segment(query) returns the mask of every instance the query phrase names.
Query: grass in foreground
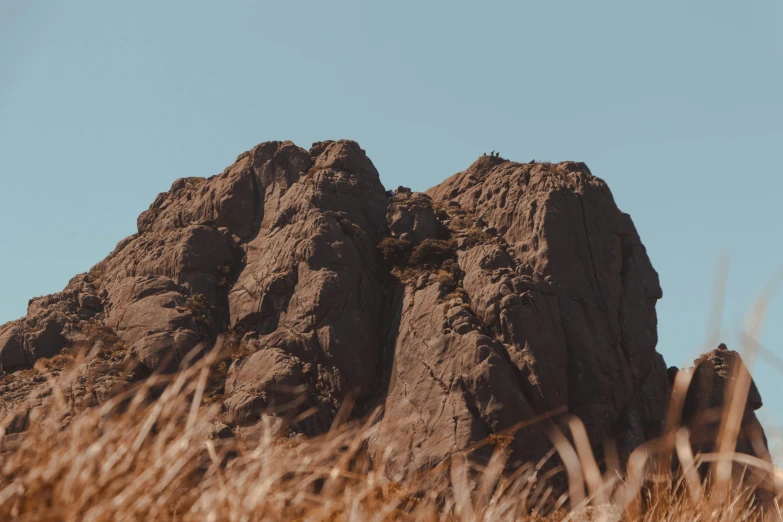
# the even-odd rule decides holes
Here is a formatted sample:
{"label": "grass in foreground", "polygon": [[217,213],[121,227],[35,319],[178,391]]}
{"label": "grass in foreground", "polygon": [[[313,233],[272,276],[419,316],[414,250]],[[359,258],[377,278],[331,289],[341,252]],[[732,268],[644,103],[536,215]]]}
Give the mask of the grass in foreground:
{"label": "grass in foreground", "polygon": [[[727,453],[692,456],[686,430],[671,431],[669,436],[635,451],[625,472],[616,469],[603,472],[597,467],[580,420],[570,421],[572,445],[564,435],[553,434],[553,441],[563,467],[550,468],[539,462],[521,467],[511,474],[504,472],[506,456],[501,444],[486,467],[479,467],[458,453],[442,468],[421,475],[393,476],[387,469],[388,453],[374,462],[367,455],[365,442],[376,429],[373,423],[337,425],[329,434],[316,438],[285,437],[279,419],[265,417],[256,438],[206,438],[219,414],[219,405],[202,405],[212,360],[210,356],[170,378],[155,375],[133,390],[73,416],[68,424],[67,378],[43,387],[39,393],[51,394],[50,407],[11,450],[0,447],[0,520],[165,520],[204,521],[304,520],[358,521],[415,520],[433,521],[548,520],[719,521],[782,520],[781,473],[763,460]],[[697,471],[712,462],[727,463],[734,479],[703,481]],[[686,470],[678,475],[662,474],[658,465],[668,452],[676,453]],[[559,491],[552,477],[557,473],[569,479],[566,492]],[[0,418],[0,436],[8,426],[12,417]]]}

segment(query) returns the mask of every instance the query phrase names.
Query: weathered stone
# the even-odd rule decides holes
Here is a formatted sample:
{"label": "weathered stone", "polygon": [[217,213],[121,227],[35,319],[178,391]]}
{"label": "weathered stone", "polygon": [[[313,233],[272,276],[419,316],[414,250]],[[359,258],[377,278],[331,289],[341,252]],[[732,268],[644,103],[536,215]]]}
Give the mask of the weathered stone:
{"label": "weathered stone", "polygon": [[742,408],[742,415],[736,450],[742,453],[753,455],[766,460],[770,459],[766,437],[755,412],[764,405],[756,385],[737,352],[729,349],[725,344],[720,344],[717,349],[702,355],[694,361],[694,366],[691,370],[692,378],[687,392],[682,414],[684,423],[691,428],[694,451],[706,453],[715,451],[722,418],[722,412],[729,398],[729,391],[733,383],[746,379],[750,383],[746,401]]}
{"label": "weathered stone", "polygon": [[24,350],[23,338],[20,331],[20,327],[14,323],[10,323],[0,328],[0,371],[11,372],[21,369],[31,367],[32,365]]}
{"label": "weathered stone", "polygon": [[386,234],[386,218],[387,197],[374,166],[354,142],[322,142],[314,145],[311,151],[314,167],[307,177],[280,194],[273,213],[269,212],[257,236],[247,244],[247,262],[228,298],[232,325],[257,333],[263,345],[281,348],[305,361],[318,363],[342,375],[351,391],[361,398],[368,397],[377,381],[381,350],[380,324],[383,305],[383,289],[377,273],[379,261],[375,247]]}
{"label": "weathered stone", "polygon": [[[489,225],[488,235],[495,232],[505,239],[508,260],[483,263],[489,268],[505,266],[518,273],[526,266],[545,279],[536,288],[519,294],[512,281],[492,283],[488,273],[468,253],[460,255],[461,268],[466,272],[464,285],[478,314],[496,338],[504,343],[527,383],[536,388],[527,392],[539,409],[567,405],[569,412],[583,418],[592,441],[623,436],[621,418],[638,414],[643,433],[636,434],[644,439],[657,435],[669,393],[664,365],[657,351],[655,302],[661,295],[658,278],[628,216],[619,211],[605,182],[591,175],[584,165],[575,163],[523,165],[483,156],[468,169],[428,191],[433,201],[454,202]],[[526,299],[523,304],[502,309],[499,318],[492,301],[515,293]],[[640,406],[635,399],[643,385],[648,393]]]}
{"label": "weathered stone", "polygon": [[[203,435],[251,440],[263,432],[260,416],[300,417],[292,429],[304,434],[325,433],[346,403],[358,417],[382,407],[383,416],[369,447],[375,454],[393,448],[393,464],[401,469],[425,469],[488,438],[510,444],[514,462],[539,459],[551,449],[546,430],[569,414],[580,416],[596,449],[613,438],[623,455],[659,434],[670,392],[669,376],[657,347],[655,302],[662,296],[658,279],[629,216],[618,209],[606,184],[579,162],[519,164],[489,155],[423,194],[401,187],[393,193],[386,191],[372,162],[355,141],[316,142],[308,152],[290,142],[266,142],[243,154],[219,176],[179,179],[138,218],[138,232],[120,242],[111,254],[87,273],[73,278],[63,292],[31,300],[26,317],[0,328],[0,370],[6,373],[32,367],[39,358],[51,358],[67,347],[100,353],[100,361],[88,364],[71,390],[70,406],[77,410],[101,404],[135,380],[153,371],[172,371],[210,347],[221,333],[236,339],[221,397],[226,423]],[[695,382],[708,382],[709,393],[698,385],[688,397],[685,419],[690,423],[724,399],[726,355],[722,350],[698,362]],[[762,402],[752,387],[738,451],[760,455],[766,443],[754,412]],[[41,375],[0,386],[0,407],[10,411],[47,378]],[[484,461],[493,451],[487,444],[469,456]]]}
{"label": "weathered stone", "polygon": [[446,229],[436,216],[429,197],[421,193],[398,192],[388,207],[387,218],[390,230],[392,234],[419,243],[427,239],[439,239],[446,234]]}
{"label": "weathered stone", "polygon": [[102,303],[100,297],[90,294],[80,294],[78,300],[80,308],[86,308],[91,310],[97,312],[101,311],[102,307]]}

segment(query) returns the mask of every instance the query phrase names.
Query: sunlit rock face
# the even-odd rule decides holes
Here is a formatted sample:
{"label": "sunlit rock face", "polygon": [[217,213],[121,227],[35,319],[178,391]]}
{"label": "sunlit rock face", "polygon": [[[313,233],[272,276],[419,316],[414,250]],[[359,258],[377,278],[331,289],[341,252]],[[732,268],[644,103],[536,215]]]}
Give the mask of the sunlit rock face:
{"label": "sunlit rock face", "polygon": [[[516,462],[540,459],[552,447],[546,431],[573,414],[582,419],[595,448],[612,439],[623,455],[660,433],[671,388],[665,363],[656,350],[656,302],[662,295],[657,276],[629,216],[619,210],[607,185],[580,162],[519,164],[489,155],[422,194],[403,188],[386,191],[372,162],[355,141],[326,141],[305,150],[289,142],[266,142],[241,155],[221,175],[179,179],[138,218],[138,232],[120,242],[109,256],[57,294],[31,300],[26,317],[0,327],[0,367],[4,375],[20,375],[15,384],[0,386],[0,405],[14,409],[37,381],[23,373],[40,361],[88,349],[94,358],[67,399],[75,410],[92,406],[156,372],[175,372],[220,341],[226,359],[210,379],[212,396],[222,403],[221,418],[234,434],[253,432],[264,414],[296,419],[290,429],[310,435],[326,432],[344,408],[355,418],[377,413],[378,430],[369,442],[372,453],[389,452],[397,465],[424,470],[483,440],[504,437]],[[714,396],[695,391],[687,410],[691,416]],[[722,377],[714,361],[697,369],[711,382]],[[749,401],[748,425],[754,424],[757,393]],[[471,458],[486,459],[493,447],[472,451]],[[756,451],[749,439],[737,449],[750,453]],[[24,415],[15,430],[27,429]]]}

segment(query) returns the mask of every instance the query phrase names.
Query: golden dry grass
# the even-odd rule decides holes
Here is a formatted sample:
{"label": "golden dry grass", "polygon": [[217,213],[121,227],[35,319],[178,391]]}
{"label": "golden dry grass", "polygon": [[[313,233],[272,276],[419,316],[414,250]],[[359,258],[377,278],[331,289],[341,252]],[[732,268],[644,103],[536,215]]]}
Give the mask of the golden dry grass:
{"label": "golden dry grass", "polygon": [[[287,437],[279,419],[267,416],[255,440],[241,438],[211,439],[205,437],[219,413],[219,405],[202,405],[212,359],[211,355],[171,377],[153,376],[137,388],[75,416],[64,428],[62,421],[68,414],[67,375],[43,388],[52,397],[49,410],[18,442],[17,447],[0,455],[0,520],[190,520],[227,521],[281,520],[432,520],[466,521],[481,520],[721,520],[781,520],[781,473],[765,461],[731,453],[692,456],[686,429],[672,430],[667,437],[635,450],[624,473],[617,469],[601,472],[594,458],[581,421],[573,417],[569,423],[571,438],[556,432],[552,438],[568,478],[568,489],[561,494],[551,478],[562,468],[549,469],[536,462],[510,473],[504,472],[505,456],[501,442],[487,466],[476,466],[459,453],[438,469],[420,475],[393,476],[384,464],[388,454],[373,462],[366,453],[366,441],[377,429],[372,418],[358,424],[345,424],[318,438]],[[673,450],[686,468],[680,475],[661,474],[659,464]],[[703,482],[695,469],[717,462],[713,478]],[[723,481],[721,462],[728,462],[729,478]],[[740,465],[747,469],[738,482],[735,472]],[[677,385],[688,384],[685,372]],[[3,431],[10,421],[7,416],[0,425]]]}

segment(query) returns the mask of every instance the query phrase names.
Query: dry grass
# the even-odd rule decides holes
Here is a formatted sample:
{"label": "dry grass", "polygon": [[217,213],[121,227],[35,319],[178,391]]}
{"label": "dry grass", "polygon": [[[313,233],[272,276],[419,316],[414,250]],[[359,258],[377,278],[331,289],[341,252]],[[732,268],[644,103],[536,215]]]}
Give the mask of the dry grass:
{"label": "dry grass", "polygon": [[[53,398],[44,419],[20,438],[16,448],[0,455],[0,520],[199,520],[222,521],[285,520],[563,520],[780,520],[780,489],[783,476],[764,461],[731,453],[692,456],[686,429],[673,430],[670,435],[634,451],[625,474],[615,467],[599,470],[580,420],[570,419],[570,437],[554,432],[552,438],[569,481],[567,491],[559,492],[552,478],[561,468],[542,467],[543,462],[524,466],[511,473],[505,470],[504,433],[495,435],[495,455],[485,467],[472,463],[460,453],[439,468],[422,474],[392,476],[384,464],[389,453],[373,461],[366,452],[366,443],[377,427],[372,417],[362,423],[337,426],[327,435],[310,439],[287,436],[284,423],[272,416],[264,417],[256,438],[207,438],[220,414],[219,405],[203,405],[214,353],[172,377],[152,376],[137,388],[80,414],[70,413],[62,377],[47,389]],[[676,452],[686,471],[676,475],[661,474],[659,464],[668,451]],[[720,462],[748,469],[738,482],[736,473],[723,482]],[[696,469],[716,462],[717,480],[701,478]],[[688,385],[685,373],[677,386]]]}

